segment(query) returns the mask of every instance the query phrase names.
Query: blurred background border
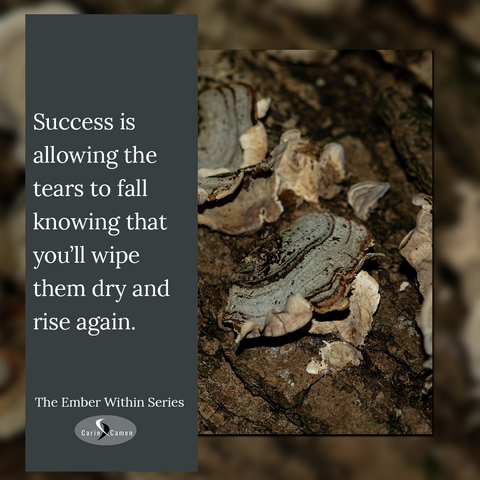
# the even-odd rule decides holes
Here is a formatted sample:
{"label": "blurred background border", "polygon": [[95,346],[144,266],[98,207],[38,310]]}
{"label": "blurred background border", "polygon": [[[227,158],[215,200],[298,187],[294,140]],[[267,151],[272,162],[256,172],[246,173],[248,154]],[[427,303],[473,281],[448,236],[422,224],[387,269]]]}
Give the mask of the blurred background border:
{"label": "blurred background border", "polygon": [[[24,324],[22,283],[24,279],[21,252],[14,253],[9,247],[22,249],[22,192],[24,179],[21,153],[24,130],[18,106],[22,101],[23,79],[15,76],[23,56],[14,43],[2,42],[27,9],[57,9],[92,14],[172,14],[193,13],[199,16],[199,49],[257,48],[268,49],[432,49],[434,53],[434,86],[424,83],[426,93],[433,88],[434,124],[434,155],[435,247],[434,251],[435,393],[435,434],[433,438],[401,438],[227,437],[199,439],[199,477],[208,478],[290,478],[421,478],[430,479],[451,478],[472,479],[480,477],[480,348],[480,296],[479,292],[480,232],[480,167],[478,142],[480,128],[480,2],[472,0],[445,1],[415,0],[388,2],[353,0],[300,1],[292,2],[283,0],[230,2],[223,0],[196,1],[126,0],[84,0],[67,4],[5,0],[0,3],[0,200],[0,273],[2,281],[0,296],[0,348],[2,355],[0,374],[0,414],[15,405],[19,412],[24,407],[15,400],[22,385]],[[150,479],[166,477],[188,477],[195,474],[114,474],[25,474],[23,460],[23,434],[14,415],[0,417],[0,430],[18,432],[9,437],[4,435],[0,445],[0,479],[89,478]],[[392,67],[407,75],[420,75],[411,66],[399,62]]]}

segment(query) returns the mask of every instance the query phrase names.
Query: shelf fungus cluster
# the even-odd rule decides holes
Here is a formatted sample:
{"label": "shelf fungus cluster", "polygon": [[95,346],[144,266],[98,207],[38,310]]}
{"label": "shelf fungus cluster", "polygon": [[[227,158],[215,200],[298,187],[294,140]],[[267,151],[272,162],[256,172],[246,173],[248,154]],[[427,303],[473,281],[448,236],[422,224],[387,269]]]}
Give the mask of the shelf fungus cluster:
{"label": "shelf fungus cluster", "polygon": [[361,354],[355,347],[363,345],[373,323],[373,315],[377,310],[380,299],[379,286],[375,279],[364,271],[359,271],[352,283],[352,293],[350,297],[348,317],[342,320],[333,320],[321,321],[313,319],[308,333],[321,334],[336,334],[342,341],[330,343],[325,342],[326,346],[320,349],[319,355],[307,365],[307,372],[313,374],[333,374],[350,366],[357,366],[363,358]]}
{"label": "shelf fungus cluster", "polygon": [[259,118],[265,115],[270,105],[270,99],[263,99],[256,103],[255,90],[243,83],[231,83],[207,90],[199,95],[198,186],[199,224],[232,235],[237,235],[254,232],[262,227],[264,223],[276,221],[283,212],[283,206],[279,198],[284,191],[292,191],[300,201],[317,203],[320,197],[331,200],[340,190],[340,184],[345,178],[345,163],[343,147],[335,143],[331,143],[320,149],[301,137],[299,130],[291,130],[284,133],[278,146],[267,156],[267,132]]}
{"label": "shelf fungus cluster", "polygon": [[274,173],[275,157],[265,160],[267,156],[267,136],[264,125],[258,120],[257,107],[261,116],[265,114],[269,103],[267,99],[257,106],[254,89],[243,83],[232,83],[207,90],[199,95],[199,120],[198,159],[199,177],[198,184],[199,224],[208,226],[212,229],[235,235],[256,231],[266,222],[275,222],[283,211],[283,207],[277,198],[278,180]]}
{"label": "shelf fungus cluster", "polygon": [[[321,321],[314,321],[310,328],[312,333],[342,332],[340,336],[354,345],[362,344],[371,324],[371,318],[379,302],[378,285],[365,271],[355,279],[364,262],[377,254],[367,252],[374,242],[370,231],[364,226],[348,220],[325,213],[304,215],[286,230],[262,240],[252,252],[243,261],[238,271],[234,274],[224,321],[232,323],[237,334],[236,342],[240,343],[242,339],[263,336],[280,336],[301,329],[311,322],[313,312],[324,313],[351,307],[349,318],[332,324],[322,330]],[[354,294],[351,299],[347,295],[354,286]],[[337,326],[346,321],[346,329]],[[346,358],[346,365],[350,364],[350,360]],[[336,371],[330,367],[329,372]]]}
{"label": "shelf fungus cluster", "polygon": [[412,202],[414,205],[422,207],[417,216],[416,227],[406,235],[399,246],[401,255],[405,258],[416,271],[419,285],[419,289],[424,299],[420,313],[417,318],[418,324],[422,332],[424,339],[424,348],[429,357],[424,364],[424,368],[432,368],[432,353],[433,348],[432,337],[433,332],[432,303],[432,246],[433,238],[432,234],[433,222],[433,217],[432,213],[433,207],[432,197],[424,194],[418,194],[413,197]]}

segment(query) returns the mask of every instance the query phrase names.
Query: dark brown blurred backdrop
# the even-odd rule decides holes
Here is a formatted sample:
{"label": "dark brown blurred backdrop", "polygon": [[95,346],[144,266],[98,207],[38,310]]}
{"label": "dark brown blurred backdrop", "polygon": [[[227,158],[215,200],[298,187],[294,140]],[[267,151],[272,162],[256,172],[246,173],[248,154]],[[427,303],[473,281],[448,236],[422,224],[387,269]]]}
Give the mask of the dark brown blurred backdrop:
{"label": "dark brown blurred backdrop", "polygon": [[[82,0],[68,4],[6,0],[0,3],[2,15],[0,19],[0,306],[0,479],[93,478],[148,479],[198,476],[202,478],[370,478],[469,479],[480,478],[480,362],[480,298],[478,281],[480,257],[480,167],[478,142],[480,127],[480,5],[477,1],[437,2],[430,0],[406,0],[402,2],[339,0],[289,2],[285,0],[229,2],[224,0],[184,1],[138,0]],[[434,55],[433,109],[434,113],[435,293],[434,297],[435,433],[433,438],[412,437],[408,438],[223,437],[199,439],[199,474],[128,473],[94,474],[24,474],[22,413],[24,316],[23,309],[24,278],[23,197],[24,179],[22,150],[23,130],[22,9],[28,7],[29,11],[76,11],[90,14],[175,13],[194,13],[199,15],[199,49],[261,48],[265,49],[433,49]],[[432,86],[408,57],[398,55],[390,64],[396,75],[407,75],[431,98]]]}

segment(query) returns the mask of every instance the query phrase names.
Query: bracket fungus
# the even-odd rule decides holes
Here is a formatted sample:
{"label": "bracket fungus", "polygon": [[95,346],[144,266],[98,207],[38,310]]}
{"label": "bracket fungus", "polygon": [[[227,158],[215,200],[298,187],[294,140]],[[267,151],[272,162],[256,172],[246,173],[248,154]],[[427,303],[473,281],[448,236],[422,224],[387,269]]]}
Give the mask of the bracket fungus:
{"label": "bracket fungus", "polygon": [[[234,235],[253,232],[261,228],[264,222],[275,222],[283,211],[283,207],[276,193],[278,189],[278,179],[274,173],[276,158],[283,153],[279,150],[271,159],[252,166],[243,168],[232,174],[222,174],[204,179],[199,179],[199,205],[198,223],[227,234]],[[229,177],[233,183],[231,187],[233,195],[228,193],[222,197],[217,196],[220,191],[220,184],[215,185],[215,181],[224,179]],[[210,198],[215,197],[215,202],[200,204],[201,200],[206,197]],[[205,181],[212,182],[207,190]],[[221,201],[217,201],[227,195],[230,195]]]}
{"label": "bracket fungus", "polygon": [[265,114],[270,104],[269,99],[256,103],[254,89],[244,83],[236,82],[209,89],[199,95],[199,118],[198,161],[199,175],[198,186],[199,224],[232,235],[251,233],[261,228],[265,222],[275,222],[284,210],[278,196],[285,191],[293,191],[296,196],[312,203],[318,203],[319,197],[331,199],[341,190],[339,185],[345,178],[345,163],[343,146],[335,143],[328,144],[321,150],[300,136],[300,130],[289,130],[282,135],[280,143],[266,161],[268,144],[265,127],[257,118]]}
{"label": "bracket fungus", "polygon": [[248,321],[243,324],[239,335],[235,342],[240,343],[241,339],[245,337],[252,338],[258,337],[262,335],[268,337],[272,337],[281,336],[297,330],[301,328],[309,322],[312,316],[312,305],[299,294],[290,294],[282,311],[270,310],[267,314],[263,327],[259,323],[252,321]]}
{"label": "bracket fungus", "polygon": [[432,235],[433,221],[433,217],[432,213],[433,207],[432,197],[424,194],[416,194],[412,200],[412,204],[423,207],[417,215],[416,227],[406,235],[401,242],[399,247],[401,255],[409,262],[412,267],[416,270],[419,284],[419,289],[424,299],[420,313],[417,317],[419,326],[422,331],[424,339],[424,348],[429,357],[423,366],[426,368],[432,368],[432,362],[431,358],[433,346],[432,339],[433,320],[432,309],[432,262],[433,256],[432,245],[433,239]]}
{"label": "bracket fungus", "polygon": [[331,321],[323,321],[312,320],[312,325],[309,330],[309,333],[320,334],[327,334],[331,333],[336,334],[344,341],[348,342],[355,346],[363,345],[373,322],[373,316],[377,309],[380,299],[379,286],[376,280],[365,271],[359,271],[352,283],[352,293],[350,297],[349,310],[349,314],[346,319]]}
{"label": "bracket fungus", "polygon": [[332,199],[338,194],[341,188],[339,184],[346,178],[345,165],[345,158],[344,149],[342,145],[334,142],[326,144],[319,159],[321,173],[320,186],[320,196],[325,199]]}
{"label": "bracket fungus", "polygon": [[267,98],[263,98],[258,101],[257,101],[256,105],[257,115],[260,120],[266,116],[271,104],[271,99],[272,98],[268,97]]}
{"label": "bracket fungus", "polygon": [[[220,86],[206,91],[199,95],[199,120],[198,159],[199,175],[198,186],[199,224],[208,226],[212,229],[233,235],[253,232],[261,228],[264,222],[274,222],[284,210],[277,196],[279,181],[275,173],[275,166],[279,157],[283,154],[283,149],[267,160],[267,136],[264,125],[257,120],[257,106],[253,88],[243,83],[238,82]],[[269,104],[262,102],[263,114]]]}
{"label": "bracket fungus", "polygon": [[376,205],[381,198],[387,193],[390,188],[390,184],[387,182],[377,182],[367,181],[365,182],[357,183],[350,188],[348,192],[348,203],[354,210],[357,217],[365,221],[369,218],[370,212]]}
{"label": "bracket fungus", "polygon": [[243,153],[238,139],[256,123],[256,113],[255,92],[253,88],[243,83],[232,83],[207,90],[198,96],[199,109],[198,160],[198,167],[214,169],[225,168],[229,171],[234,171],[241,167],[243,162]]}
{"label": "bracket fungus", "polygon": [[325,341],[326,346],[321,348],[319,354],[318,358],[312,360],[307,366],[306,371],[311,374],[334,374],[350,366],[358,366],[363,359],[362,354],[350,344],[343,342],[335,342],[329,343]]}
{"label": "bracket fungus", "polygon": [[399,248],[401,254],[417,272],[420,292],[425,297],[432,284],[432,243],[433,239],[432,235],[433,219],[432,210],[433,208],[432,197],[424,194],[418,194],[413,197],[412,204],[423,207],[417,215],[417,223],[415,228],[407,234],[401,242]]}
{"label": "bracket fungus", "polygon": [[306,215],[298,219],[291,227],[260,242],[254,250],[244,259],[238,272],[232,277],[233,285],[230,289],[228,303],[225,314],[225,321],[233,324],[235,330],[238,334],[237,344],[244,338],[253,338],[261,335],[270,336],[279,336],[302,328],[310,321],[313,310],[323,313],[335,310],[343,310],[349,306],[347,295],[351,287],[351,282],[365,261],[375,255],[365,251],[374,244],[371,232],[364,226],[348,220],[325,213]]}
{"label": "bracket fungus", "polygon": [[419,316],[416,318],[423,335],[424,342],[423,342],[425,351],[429,357],[424,363],[423,367],[432,369],[433,365],[432,357],[433,351],[433,295],[432,288],[430,288],[423,301]]}
{"label": "bracket fungus", "polygon": [[262,122],[258,122],[241,135],[239,139],[241,147],[243,150],[243,161],[241,167],[251,166],[263,161],[266,157],[268,149],[266,131]]}
{"label": "bracket fungus", "polygon": [[319,197],[330,199],[337,195],[341,188],[338,184],[345,180],[345,160],[343,147],[336,143],[328,143],[322,151],[305,139],[301,139],[300,130],[295,129],[284,132],[280,140],[280,144],[287,142],[287,148],[278,167],[277,171],[280,178],[280,184],[279,195],[286,191],[292,191],[298,196],[311,203],[318,203]]}

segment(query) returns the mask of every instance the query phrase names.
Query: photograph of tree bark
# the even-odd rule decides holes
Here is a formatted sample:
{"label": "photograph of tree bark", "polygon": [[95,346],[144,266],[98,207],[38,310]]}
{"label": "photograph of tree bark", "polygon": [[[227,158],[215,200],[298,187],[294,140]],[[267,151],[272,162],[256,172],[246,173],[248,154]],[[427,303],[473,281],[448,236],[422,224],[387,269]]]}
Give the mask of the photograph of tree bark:
{"label": "photograph of tree bark", "polygon": [[[426,299],[431,288],[432,244],[432,51],[371,51],[205,50],[199,54],[199,434],[432,434],[433,407],[431,351],[432,316]],[[354,244],[353,231],[371,232],[367,245]],[[341,252],[354,260],[348,266],[335,264]],[[305,215],[319,223],[306,232],[292,233],[310,222]],[[362,291],[358,271],[372,282]],[[336,236],[342,222],[349,238]]]}

